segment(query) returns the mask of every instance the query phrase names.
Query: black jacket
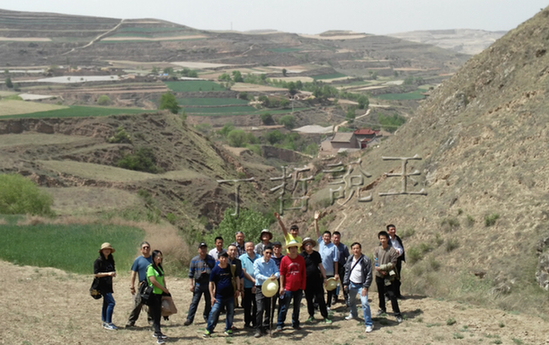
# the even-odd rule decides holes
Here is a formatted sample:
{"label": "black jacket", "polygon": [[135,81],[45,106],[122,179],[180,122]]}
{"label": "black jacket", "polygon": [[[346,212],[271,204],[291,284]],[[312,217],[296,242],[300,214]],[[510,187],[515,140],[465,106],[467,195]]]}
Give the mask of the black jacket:
{"label": "black jacket", "polygon": [[[401,239],[398,235],[395,234],[395,238],[399,243],[401,247],[402,245],[403,251],[402,255],[398,257],[398,260],[406,262],[405,261],[405,251],[403,243]],[[392,247],[390,236],[389,239],[389,245],[391,245]]]}
{"label": "black jacket", "polygon": [[[101,253],[100,256],[95,260],[94,265],[94,274],[115,271],[115,263],[111,253],[106,260]],[[99,285],[98,289],[101,293],[103,295],[107,293],[113,293],[112,277],[108,276],[109,277],[103,277],[99,278]]]}
{"label": "black jacket", "polygon": [[[358,282],[363,285],[363,288],[369,288],[372,282],[372,267],[371,260],[367,257],[361,253],[361,257],[359,258],[361,265],[363,282]],[[345,275],[343,281],[343,286],[349,286],[350,284],[351,269],[353,268],[353,260],[354,256],[351,255],[345,264]]]}

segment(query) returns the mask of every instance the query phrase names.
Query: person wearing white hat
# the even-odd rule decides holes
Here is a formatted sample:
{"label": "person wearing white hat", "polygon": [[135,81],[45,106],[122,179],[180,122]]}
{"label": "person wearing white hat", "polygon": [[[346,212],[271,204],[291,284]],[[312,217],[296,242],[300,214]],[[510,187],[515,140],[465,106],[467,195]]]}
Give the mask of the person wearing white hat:
{"label": "person wearing white hat", "polygon": [[113,277],[116,277],[115,263],[112,254],[116,250],[108,243],[106,242],[101,245],[99,252],[99,256],[94,263],[94,276],[99,279],[99,284],[98,289],[103,297],[102,316],[102,324],[104,329],[111,330],[117,330],[117,327],[112,322],[112,317],[115,304],[115,301],[112,295],[113,293],[113,285],[112,281]]}
{"label": "person wearing white hat", "polygon": [[254,250],[257,255],[262,256],[263,256],[263,251],[266,245],[271,243],[271,239],[273,238],[273,234],[267,229],[263,229],[260,234],[260,240],[261,242],[256,245]]}
{"label": "person wearing white hat", "polygon": [[302,245],[295,241],[291,241],[286,247],[289,254],[283,257],[280,266],[280,288],[281,304],[277,324],[277,331],[282,331],[291,299],[293,302],[292,327],[296,330],[301,330],[299,318],[300,308],[303,292],[306,287],[306,268],[304,258],[298,254],[298,248]]}

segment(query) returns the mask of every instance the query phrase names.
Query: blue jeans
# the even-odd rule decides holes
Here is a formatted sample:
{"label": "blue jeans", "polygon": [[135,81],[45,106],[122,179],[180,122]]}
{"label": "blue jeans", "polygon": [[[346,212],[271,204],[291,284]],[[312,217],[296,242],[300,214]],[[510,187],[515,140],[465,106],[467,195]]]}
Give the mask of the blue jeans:
{"label": "blue jeans", "polygon": [[102,321],[108,323],[112,323],[112,317],[115,304],[115,301],[112,295],[112,293],[107,293],[103,295],[102,317]]}
{"label": "blue jeans", "polygon": [[217,324],[219,315],[223,306],[226,308],[226,324],[225,331],[231,329],[233,324],[234,312],[234,297],[232,296],[227,298],[221,299],[216,298],[216,302],[211,309],[207,322],[207,331],[212,332]]}
{"label": "blue jeans", "polygon": [[349,289],[349,294],[350,312],[352,316],[356,318],[357,316],[356,298],[357,294],[360,295],[361,304],[362,304],[364,323],[365,321],[365,326],[372,326],[373,324],[371,316],[371,312],[370,307],[368,301],[368,295],[362,297],[363,286],[350,282]]}
{"label": "blue jeans", "polygon": [[195,284],[195,286],[193,294],[192,301],[190,305],[187,317],[187,321],[192,323],[194,319],[198,306],[201,297],[204,295],[205,302],[205,306],[203,314],[203,319],[207,322],[211,309],[211,298],[209,290],[207,285],[201,287],[199,284]]}
{"label": "blue jeans", "polygon": [[300,326],[299,318],[300,308],[303,292],[301,289],[296,291],[285,291],[284,298],[279,300],[280,304],[280,310],[277,323],[277,327],[283,327],[284,323],[290,303],[290,300],[293,299],[292,327],[296,328]]}

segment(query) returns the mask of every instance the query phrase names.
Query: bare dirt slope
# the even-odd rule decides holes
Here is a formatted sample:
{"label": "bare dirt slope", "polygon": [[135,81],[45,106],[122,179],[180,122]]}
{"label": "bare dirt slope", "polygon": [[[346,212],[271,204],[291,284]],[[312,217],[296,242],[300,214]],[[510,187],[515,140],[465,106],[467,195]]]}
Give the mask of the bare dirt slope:
{"label": "bare dirt slope", "polygon": [[[304,328],[297,332],[289,328],[274,336],[277,341],[298,341],[308,344],[376,344],[400,343],[415,344],[462,344],[466,343],[507,344],[549,344],[547,333],[547,324],[539,318],[525,314],[511,314],[496,310],[471,307],[470,305],[433,299],[420,296],[414,296],[400,304],[406,320],[401,324],[397,324],[392,316],[374,318],[374,332],[366,334],[362,323],[358,321],[345,321],[346,310],[341,303],[335,305],[332,326],[325,326],[321,321],[309,325],[304,322],[307,317],[306,307],[302,303],[301,318]],[[134,330],[107,331],[101,328],[100,315],[102,301],[93,300],[87,293],[93,277],[70,274],[56,269],[13,265],[0,260],[0,267],[5,276],[11,280],[10,285],[0,296],[0,303],[4,311],[0,324],[3,328],[1,344],[134,344],[138,343],[153,344],[154,340],[143,315],[138,321]],[[163,332],[169,336],[168,343],[184,344],[201,342],[205,325],[200,316],[203,304],[199,306],[195,324],[187,327],[183,325],[192,295],[188,288],[188,280],[173,278],[167,275],[167,283],[180,312],[163,323]],[[114,311],[113,322],[120,327],[125,325],[132,303],[128,287],[130,275],[122,273],[114,281],[116,305]],[[247,343],[259,344],[273,341],[268,338],[255,340],[251,331],[238,331],[231,339],[223,336],[224,316],[222,316],[212,339],[206,340],[210,344]],[[243,309],[236,309],[235,326],[243,330]],[[373,312],[377,310],[377,293],[371,291],[369,295]]]}

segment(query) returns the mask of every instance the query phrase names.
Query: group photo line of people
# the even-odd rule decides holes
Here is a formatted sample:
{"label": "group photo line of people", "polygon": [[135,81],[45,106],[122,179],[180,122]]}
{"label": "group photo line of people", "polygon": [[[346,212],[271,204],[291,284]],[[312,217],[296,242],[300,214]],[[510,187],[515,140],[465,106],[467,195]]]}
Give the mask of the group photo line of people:
{"label": "group photo line of people", "polygon": [[[294,224],[289,230],[276,212],[275,216],[284,236],[285,246],[279,241],[271,242],[273,235],[268,229],[261,230],[258,244],[251,241],[245,242],[245,233],[238,231],[235,235],[235,241],[223,249],[223,237],[215,237],[215,247],[209,251],[206,242],[198,243],[198,255],[192,258],[188,274],[192,298],[184,324],[186,326],[193,324],[201,299],[204,305],[202,316],[207,326],[203,335],[206,339],[213,333],[221,314],[225,315],[224,335],[231,336],[238,329],[234,325],[235,308],[243,308],[244,329],[252,331],[256,338],[282,331],[287,325],[297,331],[301,330],[300,315],[301,301],[305,296],[308,316],[307,323],[319,321],[328,325],[332,323],[330,310],[341,294],[349,313],[344,320],[359,320],[357,309],[357,295],[360,299],[365,332],[370,333],[374,328],[368,297],[369,289],[375,277],[380,307],[375,316],[387,315],[386,303],[390,301],[395,321],[400,324],[403,320],[398,300],[404,298],[400,292],[402,263],[405,259],[404,246],[396,231],[395,225],[391,224],[377,234],[379,245],[375,247],[372,259],[363,254],[361,242],[354,242],[348,247],[341,242],[341,234],[337,231],[320,233],[318,223],[320,212],[315,212],[314,223],[317,239],[299,237],[299,227]],[[162,251],[152,250],[149,242],[142,242],[140,248],[141,255],[136,258],[131,268],[130,291],[134,298],[134,304],[125,327],[130,328],[134,327],[144,305],[148,305],[147,316],[158,344],[164,343],[168,337],[161,332],[162,304],[165,298],[171,299],[164,273]],[[103,298],[101,319],[103,328],[107,330],[119,329],[112,322],[115,301],[113,297],[113,279],[116,275],[115,262],[113,256],[115,250],[110,243],[103,243],[94,265],[94,291]],[[292,304],[291,324],[285,320]],[[315,311],[319,311],[322,319],[315,321]]]}

